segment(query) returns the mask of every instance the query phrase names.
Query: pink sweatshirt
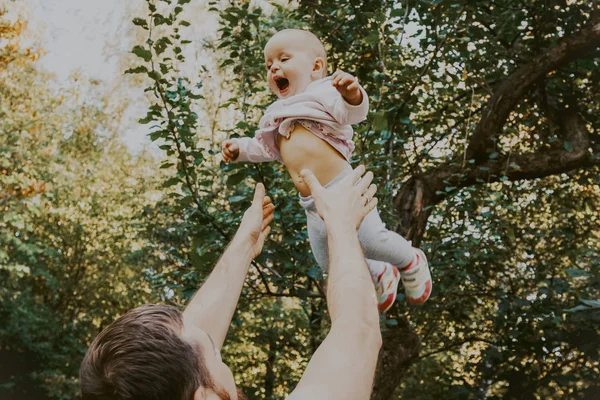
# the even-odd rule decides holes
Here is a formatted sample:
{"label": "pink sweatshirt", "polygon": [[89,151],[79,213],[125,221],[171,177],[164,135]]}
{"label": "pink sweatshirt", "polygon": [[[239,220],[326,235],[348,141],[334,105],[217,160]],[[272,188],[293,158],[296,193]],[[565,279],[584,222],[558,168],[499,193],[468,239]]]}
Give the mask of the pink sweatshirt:
{"label": "pink sweatshirt", "polygon": [[236,162],[262,162],[275,160],[282,162],[277,142],[277,135],[280,134],[288,138],[296,121],[320,138],[326,141],[342,154],[348,161],[355,146],[352,140],[353,130],[350,125],[358,123],[366,119],[369,105],[368,97],[364,89],[360,87],[363,97],[362,103],[356,106],[347,103],[331,82],[331,76],[310,83],[304,92],[285,99],[278,100],[269,106],[259,123],[259,128],[255,134],[255,138],[246,137],[234,139],[238,144],[240,151]]}

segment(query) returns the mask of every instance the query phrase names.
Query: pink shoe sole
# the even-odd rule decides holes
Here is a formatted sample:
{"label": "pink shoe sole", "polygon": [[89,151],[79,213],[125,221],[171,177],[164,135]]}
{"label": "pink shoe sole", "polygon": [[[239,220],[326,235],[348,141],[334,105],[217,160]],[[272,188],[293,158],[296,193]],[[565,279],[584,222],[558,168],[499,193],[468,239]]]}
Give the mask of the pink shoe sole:
{"label": "pink shoe sole", "polygon": [[425,290],[421,296],[417,298],[407,296],[407,300],[410,304],[417,305],[421,305],[425,303],[429,298],[431,293],[432,285],[432,284],[431,280],[430,280],[426,282],[425,286]]}
{"label": "pink shoe sole", "polygon": [[[383,291],[384,293],[379,297],[378,302],[378,309],[380,313],[384,313],[390,309],[394,303],[396,296],[397,290],[400,280],[400,273],[397,267],[390,264],[387,264],[388,267],[392,269],[394,279],[388,282],[386,287]],[[383,272],[378,278],[376,284],[380,284],[380,280],[383,275]],[[389,294],[385,295],[386,291]]]}
{"label": "pink shoe sole", "polygon": [[[430,297],[432,289],[432,282],[426,255],[419,249],[415,247],[415,259],[407,266],[401,270],[402,280],[406,290],[407,301],[411,304],[416,305],[420,305],[426,302]],[[425,283],[414,288],[414,283],[415,279],[422,279],[426,279]]]}

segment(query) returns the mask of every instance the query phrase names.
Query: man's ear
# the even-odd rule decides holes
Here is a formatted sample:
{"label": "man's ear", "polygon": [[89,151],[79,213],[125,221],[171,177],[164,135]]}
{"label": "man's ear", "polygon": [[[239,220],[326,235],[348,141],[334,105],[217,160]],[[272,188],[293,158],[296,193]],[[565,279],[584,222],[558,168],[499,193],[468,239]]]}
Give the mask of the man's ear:
{"label": "man's ear", "polygon": [[194,394],[193,400],[206,400],[206,393],[204,388],[202,387],[201,387],[197,389]]}
{"label": "man's ear", "polygon": [[312,74],[314,78],[321,79],[325,74],[326,76],[325,65],[325,60],[321,57],[317,57],[314,62]]}

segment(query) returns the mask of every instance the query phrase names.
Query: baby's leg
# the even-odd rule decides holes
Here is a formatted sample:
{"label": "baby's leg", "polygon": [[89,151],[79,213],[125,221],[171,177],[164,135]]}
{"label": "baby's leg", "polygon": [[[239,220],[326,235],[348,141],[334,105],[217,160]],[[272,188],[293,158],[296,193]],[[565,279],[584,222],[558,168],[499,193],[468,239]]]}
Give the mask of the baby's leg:
{"label": "baby's leg", "polygon": [[306,209],[308,235],[311,248],[314,256],[318,264],[325,273],[328,271],[329,260],[326,229],[324,222],[319,216],[317,212],[313,209]]}
{"label": "baby's leg", "polygon": [[413,259],[415,254],[411,245],[407,240],[397,233],[386,228],[379,215],[377,208],[374,208],[364,219],[358,230],[358,236],[366,257],[369,259],[385,261],[401,269],[409,264]]}
{"label": "baby's leg", "polygon": [[[326,229],[324,222],[314,210],[306,210],[307,220],[307,226],[310,245],[314,256],[318,264],[325,273],[328,271],[329,259],[327,238]],[[371,260],[367,259],[366,261],[372,276],[375,278],[383,272],[385,268],[384,262],[382,261]]]}

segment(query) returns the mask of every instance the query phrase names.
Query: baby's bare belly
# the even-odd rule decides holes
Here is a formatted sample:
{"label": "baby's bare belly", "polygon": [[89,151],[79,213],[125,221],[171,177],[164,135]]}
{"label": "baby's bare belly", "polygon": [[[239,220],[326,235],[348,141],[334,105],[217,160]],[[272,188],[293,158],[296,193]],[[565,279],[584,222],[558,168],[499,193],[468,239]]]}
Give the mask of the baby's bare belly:
{"label": "baby's bare belly", "polygon": [[311,169],[323,187],[341,173],[348,166],[348,162],[341,154],[325,141],[316,136],[305,128],[299,124],[296,124],[288,139],[279,135],[279,145],[281,157],[296,187],[302,196],[306,196],[310,195],[310,191],[306,185],[300,180],[300,173],[304,168]]}

